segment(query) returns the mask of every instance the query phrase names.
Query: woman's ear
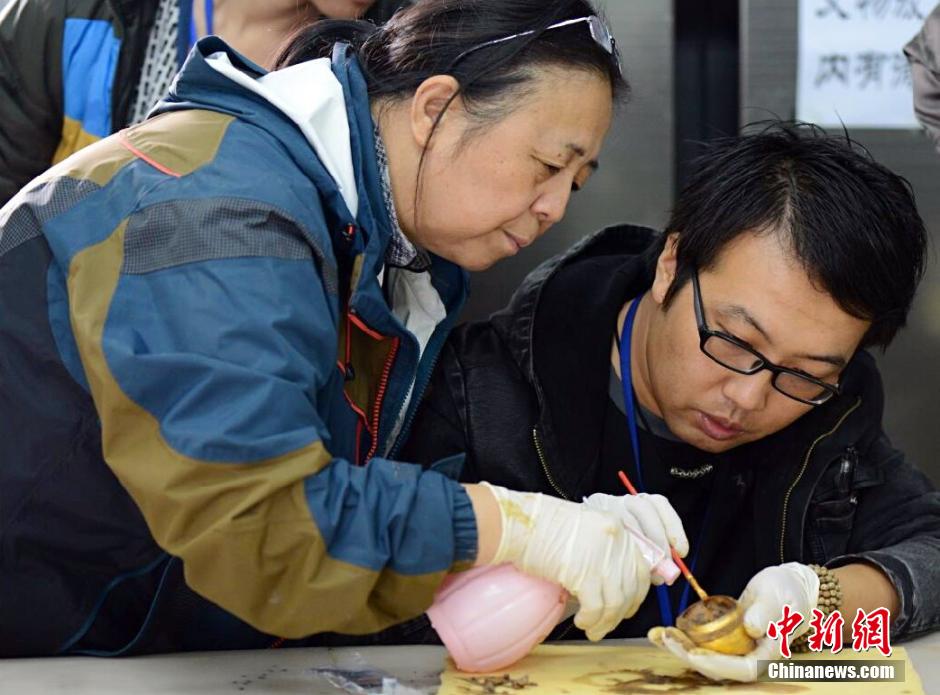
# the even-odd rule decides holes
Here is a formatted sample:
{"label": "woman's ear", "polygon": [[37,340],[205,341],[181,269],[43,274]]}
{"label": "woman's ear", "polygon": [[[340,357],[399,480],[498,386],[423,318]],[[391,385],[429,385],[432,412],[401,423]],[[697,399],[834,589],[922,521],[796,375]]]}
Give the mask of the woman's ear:
{"label": "woman's ear", "polygon": [[665,299],[668,290],[675,279],[676,273],[678,233],[673,232],[667,237],[664,247],[657,260],[653,284],[650,291],[651,295],[656,303],[662,305]]}
{"label": "woman's ear", "polygon": [[446,109],[449,113],[456,107],[460,107],[458,94],[460,86],[456,79],[449,75],[435,75],[426,79],[419,85],[412,98],[410,114],[412,133],[419,148],[424,149],[428,147],[435,124],[440,117],[442,126],[445,120],[441,115]]}

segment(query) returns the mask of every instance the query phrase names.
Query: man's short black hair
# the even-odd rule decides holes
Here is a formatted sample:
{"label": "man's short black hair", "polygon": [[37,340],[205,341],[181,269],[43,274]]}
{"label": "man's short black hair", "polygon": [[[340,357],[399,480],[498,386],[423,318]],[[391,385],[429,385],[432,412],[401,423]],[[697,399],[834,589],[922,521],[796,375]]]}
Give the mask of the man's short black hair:
{"label": "man's short black hair", "polygon": [[905,321],[924,270],[927,239],[924,224],[917,211],[912,189],[906,180],[874,161],[869,152],[845,133],[834,135],[808,123],[773,121],[747,126],[741,136],[710,141],[692,168],[693,175],[679,196],[658,250],[672,232],[678,234],[676,278],[666,294],[666,308],[696,268],[705,271],[716,262],[723,247],[743,233],[781,234],[813,281],[851,315],[872,322],[860,345],[886,348]]}

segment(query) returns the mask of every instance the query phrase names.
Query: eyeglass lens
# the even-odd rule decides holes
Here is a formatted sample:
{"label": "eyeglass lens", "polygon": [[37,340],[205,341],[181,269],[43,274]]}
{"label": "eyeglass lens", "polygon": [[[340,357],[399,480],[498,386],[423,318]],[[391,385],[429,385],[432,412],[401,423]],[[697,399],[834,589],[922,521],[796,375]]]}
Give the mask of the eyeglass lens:
{"label": "eyeglass lens", "polygon": [[[707,355],[724,366],[740,373],[751,374],[760,370],[765,363],[761,358],[742,347],[718,335],[710,335],[702,347]],[[784,394],[800,400],[814,401],[827,400],[832,393],[817,383],[799,375],[788,372],[776,372],[773,381],[774,386]]]}

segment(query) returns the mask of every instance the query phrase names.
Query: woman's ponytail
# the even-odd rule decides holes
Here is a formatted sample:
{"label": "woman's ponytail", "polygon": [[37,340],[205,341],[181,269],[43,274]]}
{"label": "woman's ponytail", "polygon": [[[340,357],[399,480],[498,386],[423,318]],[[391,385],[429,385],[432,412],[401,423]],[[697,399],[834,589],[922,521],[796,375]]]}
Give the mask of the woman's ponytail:
{"label": "woman's ponytail", "polygon": [[273,69],[278,69],[316,58],[329,57],[334,44],[338,42],[347,42],[358,52],[364,43],[379,30],[373,23],[362,20],[347,20],[321,19],[300,27],[287,40],[275,59]]}

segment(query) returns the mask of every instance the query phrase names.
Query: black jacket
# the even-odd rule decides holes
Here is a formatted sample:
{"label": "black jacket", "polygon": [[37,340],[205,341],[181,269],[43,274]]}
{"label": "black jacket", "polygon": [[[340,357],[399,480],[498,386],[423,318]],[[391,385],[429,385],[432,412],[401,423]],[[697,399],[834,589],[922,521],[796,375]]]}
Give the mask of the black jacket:
{"label": "black jacket", "polygon": [[[536,491],[576,500],[594,492],[603,417],[597,414],[608,394],[610,341],[622,303],[646,290],[652,281],[644,256],[653,238],[653,231],[628,225],[607,228],[531,272],[506,308],[486,321],[464,325],[451,335],[412,430],[411,440],[403,454],[404,460],[435,461],[448,454],[467,451],[464,482],[487,481],[514,489]],[[883,391],[872,356],[861,350],[843,372],[844,394],[814,409],[777,434],[733,450],[734,456],[749,462],[750,512],[742,523],[753,527],[754,554],[758,568],[794,561],[837,566],[863,560],[882,568],[898,590],[902,608],[892,630],[895,639],[918,634],[940,627],[940,497],[929,481],[894,449],[882,429]],[[580,307],[578,311],[559,310],[559,305]],[[581,270],[560,274],[561,268]]]}

